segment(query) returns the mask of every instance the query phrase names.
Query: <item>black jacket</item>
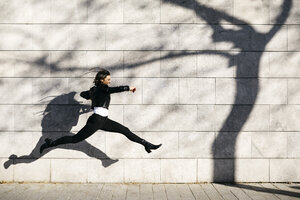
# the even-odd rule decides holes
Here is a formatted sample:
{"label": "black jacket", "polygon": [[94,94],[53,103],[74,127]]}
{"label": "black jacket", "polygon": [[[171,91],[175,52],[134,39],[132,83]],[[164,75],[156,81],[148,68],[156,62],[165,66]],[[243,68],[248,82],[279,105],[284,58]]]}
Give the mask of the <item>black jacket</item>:
{"label": "black jacket", "polygon": [[129,86],[125,86],[111,87],[105,84],[100,84],[100,85],[90,88],[90,90],[84,91],[80,93],[80,96],[88,100],[91,100],[92,102],[91,108],[94,109],[94,107],[103,107],[108,109],[110,102],[110,94],[112,93],[116,93],[125,91],[129,91]]}

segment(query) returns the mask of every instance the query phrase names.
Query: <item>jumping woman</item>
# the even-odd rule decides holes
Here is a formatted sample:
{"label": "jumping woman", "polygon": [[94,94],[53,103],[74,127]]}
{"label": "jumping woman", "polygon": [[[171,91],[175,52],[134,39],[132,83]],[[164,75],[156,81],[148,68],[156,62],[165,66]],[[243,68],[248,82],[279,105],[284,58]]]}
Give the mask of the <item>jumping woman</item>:
{"label": "jumping woman", "polygon": [[152,144],[134,134],[126,127],[108,118],[108,110],[110,102],[110,94],[119,92],[128,91],[135,92],[136,88],[127,86],[109,87],[108,84],[110,84],[110,72],[102,68],[96,75],[94,82],[94,86],[89,89],[91,90],[81,92],[80,96],[88,100],[92,100],[92,108],[94,112],[88,119],[86,125],[76,134],[72,136],[65,136],[53,141],[54,140],[49,139],[45,139],[45,143],[40,147],[40,153],[42,153],[45,149],[63,144],[72,143],[77,143],[84,140],[90,136],[98,130],[101,130],[111,132],[116,132],[120,133],[124,135],[130,140],[134,142],[138,143],[144,146],[146,151],[149,153],[153,150],[159,148],[162,144],[156,145]]}

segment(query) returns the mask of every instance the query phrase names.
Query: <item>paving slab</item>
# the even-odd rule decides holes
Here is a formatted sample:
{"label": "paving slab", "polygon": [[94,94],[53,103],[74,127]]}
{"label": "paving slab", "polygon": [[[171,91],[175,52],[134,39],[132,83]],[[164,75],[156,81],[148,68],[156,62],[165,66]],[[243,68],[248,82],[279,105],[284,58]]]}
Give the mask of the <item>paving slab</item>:
{"label": "paving slab", "polygon": [[157,200],[167,200],[166,192],[165,190],[165,186],[162,184],[154,184],[153,187],[153,196],[154,198],[152,199]]}
{"label": "paving slab", "polygon": [[230,190],[230,189],[223,184],[213,184],[213,185],[216,189],[221,195],[224,198],[222,199],[229,200],[238,200],[238,199]]}
{"label": "paving slab", "polygon": [[200,184],[189,184],[189,186],[196,200],[209,200],[209,198],[205,192],[204,191]]}

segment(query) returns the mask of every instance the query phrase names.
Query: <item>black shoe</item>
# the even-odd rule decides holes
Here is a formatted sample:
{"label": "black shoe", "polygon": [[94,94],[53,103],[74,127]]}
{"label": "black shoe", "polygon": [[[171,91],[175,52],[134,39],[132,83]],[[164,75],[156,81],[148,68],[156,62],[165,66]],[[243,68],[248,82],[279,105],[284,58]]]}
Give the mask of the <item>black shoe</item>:
{"label": "black shoe", "polygon": [[151,149],[153,149],[154,150],[159,148],[162,144],[156,145],[152,144],[149,142],[145,140],[143,140],[142,143],[144,145],[145,149],[148,153],[151,153]]}
{"label": "black shoe", "polygon": [[47,148],[51,147],[52,140],[47,138],[45,139],[45,143],[41,145],[40,149],[40,153],[41,155],[43,151]]}

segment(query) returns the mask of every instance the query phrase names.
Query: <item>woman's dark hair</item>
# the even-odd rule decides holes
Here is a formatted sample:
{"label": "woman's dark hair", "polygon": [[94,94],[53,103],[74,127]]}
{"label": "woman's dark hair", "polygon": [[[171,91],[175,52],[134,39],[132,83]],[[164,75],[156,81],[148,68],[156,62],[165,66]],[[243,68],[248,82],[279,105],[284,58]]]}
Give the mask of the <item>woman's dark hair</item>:
{"label": "woman's dark hair", "polygon": [[96,75],[94,80],[94,84],[97,86],[101,84],[101,80],[103,80],[107,77],[106,76],[110,75],[110,72],[109,71],[104,69],[100,69],[100,70]]}

